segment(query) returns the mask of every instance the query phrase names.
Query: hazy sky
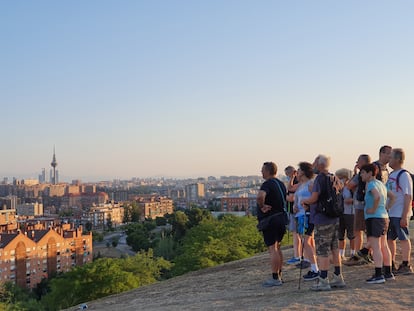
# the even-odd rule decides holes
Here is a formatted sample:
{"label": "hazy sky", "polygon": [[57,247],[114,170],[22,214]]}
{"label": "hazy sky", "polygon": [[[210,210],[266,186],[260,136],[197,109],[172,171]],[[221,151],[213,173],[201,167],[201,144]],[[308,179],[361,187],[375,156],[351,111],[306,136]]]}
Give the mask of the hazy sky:
{"label": "hazy sky", "polygon": [[259,175],[262,161],[275,161],[281,173],[286,165],[311,160],[320,152],[332,156],[332,170],[342,167],[353,167],[358,154],[369,153],[375,161],[380,146],[384,144],[405,148],[407,155],[406,168],[414,170],[414,104],[414,0],[378,1],[270,1],[215,0],[204,1],[110,0],[35,1],[0,1],[0,98],[2,119],[0,177],[36,178],[43,167],[49,170],[55,144],[60,179],[91,181],[104,179],[158,176],[185,177],[232,175]]}

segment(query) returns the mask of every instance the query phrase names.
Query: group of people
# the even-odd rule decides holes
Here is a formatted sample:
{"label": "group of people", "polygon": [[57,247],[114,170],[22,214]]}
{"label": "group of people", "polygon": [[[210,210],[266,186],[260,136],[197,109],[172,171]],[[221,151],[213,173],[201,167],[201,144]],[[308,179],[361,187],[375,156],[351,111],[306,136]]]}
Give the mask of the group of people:
{"label": "group of people", "polygon": [[[283,255],[279,245],[287,231],[283,213],[287,209],[290,216],[290,221],[287,227],[293,234],[294,257],[288,260],[285,264],[296,264],[300,267],[310,267],[310,271],[302,276],[305,281],[314,281],[311,289],[317,291],[329,290],[333,287],[346,287],[342,272],[342,259],[346,265],[363,264],[373,262],[375,267],[374,274],[365,281],[370,284],[378,284],[395,279],[395,274],[404,275],[413,273],[410,263],[411,245],[408,226],[412,213],[412,203],[413,183],[410,173],[403,168],[405,157],[403,149],[381,146],[379,153],[379,159],[372,163],[369,155],[363,153],[358,157],[354,170],[340,169],[333,174],[329,172],[330,158],[325,155],[318,155],[313,162],[299,162],[297,169],[291,166],[284,169],[289,182],[285,184],[277,178],[277,165],[273,162],[265,162],[262,167],[262,175],[265,180],[257,195],[257,216],[259,221],[271,216],[270,224],[262,232],[265,244],[269,249],[272,277],[263,283],[264,287],[282,286],[282,277]],[[343,200],[344,213],[339,217],[330,217],[320,211],[318,207],[326,192],[326,177],[339,186]],[[397,238],[400,244],[402,261],[398,268],[396,266]],[[345,260],[346,237],[349,241],[349,259]],[[328,271],[332,261],[334,268],[332,276],[328,279]],[[392,169],[390,174],[387,165]]]}

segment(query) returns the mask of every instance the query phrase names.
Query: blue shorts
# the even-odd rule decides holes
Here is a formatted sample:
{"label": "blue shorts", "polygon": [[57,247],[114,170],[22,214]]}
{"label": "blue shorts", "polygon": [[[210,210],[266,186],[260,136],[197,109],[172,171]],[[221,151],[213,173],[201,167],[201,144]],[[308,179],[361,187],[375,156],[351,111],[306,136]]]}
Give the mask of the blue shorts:
{"label": "blue shorts", "polygon": [[408,227],[404,228],[403,229],[400,225],[401,218],[395,217],[390,217],[389,220],[389,225],[387,235],[387,239],[390,240],[396,240],[397,238],[401,241],[409,240],[409,232]]}
{"label": "blue shorts", "polygon": [[300,215],[302,216],[295,217],[296,227],[296,232],[301,235],[302,235],[307,231],[308,227],[308,225],[309,217],[304,216],[306,215]]}

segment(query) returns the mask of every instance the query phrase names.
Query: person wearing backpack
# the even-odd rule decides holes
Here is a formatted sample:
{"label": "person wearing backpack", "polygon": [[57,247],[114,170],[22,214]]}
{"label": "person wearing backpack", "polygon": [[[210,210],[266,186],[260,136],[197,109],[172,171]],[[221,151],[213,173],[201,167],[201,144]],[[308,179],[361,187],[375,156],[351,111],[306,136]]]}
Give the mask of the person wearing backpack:
{"label": "person wearing backpack", "polygon": [[283,182],[276,178],[277,170],[277,165],[272,162],[265,162],[262,167],[262,175],[265,180],[260,189],[257,196],[257,217],[259,222],[258,227],[263,223],[267,224],[259,228],[263,235],[264,241],[269,250],[271,267],[272,273],[272,277],[263,283],[263,287],[282,286],[281,272],[283,261],[283,255],[280,248],[280,244],[286,232],[286,226],[288,221],[285,209],[286,207],[286,188]]}
{"label": "person wearing backpack", "polygon": [[388,245],[390,249],[392,257],[393,268],[395,268],[396,244],[396,239],[398,238],[401,248],[402,262],[397,270],[393,272],[397,274],[410,274],[414,273],[410,264],[411,244],[408,225],[409,225],[409,220],[412,215],[412,209],[411,205],[413,192],[413,183],[410,175],[403,167],[405,156],[404,150],[400,148],[393,148],[389,165],[393,170],[390,175],[387,182],[387,187],[389,191],[392,191],[395,196],[395,202],[390,208],[388,212],[390,220],[389,228],[387,233]]}
{"label": "person wearing backpack", "polygon": [[[316,247],[317,261],[320,272],[319,276],[311,287],[311,290],[318,291],[326,291],[331,290],[331,287],[345,287],[345,283],[341,271],[341,259],[339,253],[338,242],[339,216],[333,217],[327,216],[321,209],[325,203],[326,193],[336,191],[336,189],[328,189],[328,185],[333,188],[333,184],[338,185],[340,183],[335,176],[329,173],[330,159],[327,155],[319,155],[315,160],[314,165],[319,173],[315,179],[310,197],[302,200],[301,205],[310,205],[310,222],[314,224],[314,235]],[[332,259],[334,266],[334,272],[331,280],[328,279],[328,272],[330,264],[329,254],[332,254]]]}

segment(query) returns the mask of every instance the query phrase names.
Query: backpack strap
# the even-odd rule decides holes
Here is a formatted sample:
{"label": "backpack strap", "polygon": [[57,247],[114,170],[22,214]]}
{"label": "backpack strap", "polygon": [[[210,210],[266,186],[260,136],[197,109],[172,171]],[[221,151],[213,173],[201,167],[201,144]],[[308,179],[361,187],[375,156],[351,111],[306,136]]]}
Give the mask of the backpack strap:
{"label": "backpack strap", "polygon": [[279,186],[279,182],[275,179],[272,179],[272,180],[276,185],[278,189],[282,199],[283,205],[283,209],[286,213],[287,211],[286,194],[283,194],[283,192],[280,185]]}
{"label": "backpack strap", "polygon": [[407,170],[403,169],[402,168],[398,174],[397,173],[396,184],[396,192],[398,192],[398,189],[402,189],[401,188],[399,184],[399,179],[402,174],[402,173],[407,172],[408,172]]}

